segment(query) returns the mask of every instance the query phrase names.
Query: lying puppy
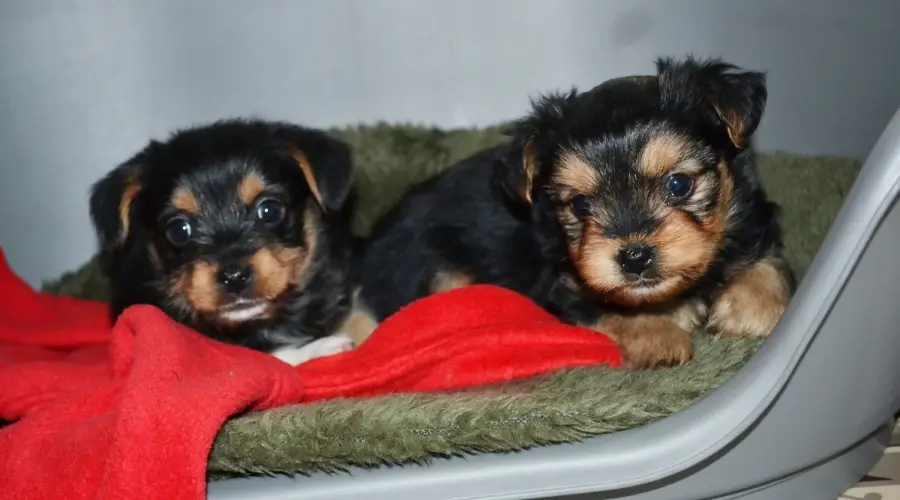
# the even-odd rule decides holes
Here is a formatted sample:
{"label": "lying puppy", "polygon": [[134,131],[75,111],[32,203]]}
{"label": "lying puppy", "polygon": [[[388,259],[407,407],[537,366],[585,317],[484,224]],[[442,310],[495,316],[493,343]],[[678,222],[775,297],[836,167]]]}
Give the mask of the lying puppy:
{"label": "lying puppy", "polygon": [[349,147],[322,132],[280,122],[228,120],[175,132],[166,142],[154,141],[93,185],[89,208],[112,284],[111,313],[114,319],[132,304],[149,304],[159,307],[173,318],[215,339],[271,353],[294,366],[308,359],[351,349],[355,342],[340,327],[350,316],[352,302],[349,270],[352,254],[346,206],[350,190],[352,169]]}
{"label": "lying puppy", "polygon": [[783,257],[776,208],[763,193],[748,143],[761,118],[767,97],[764,75],[717,61],[659,59],[657,75],[612,79],[587,92],[546,95],[534,103],[532,113],[516,125],[511,143],[470,157],[414,189],[377,224],[361,256],[362,298],[379,320],[419,297],[474,283],[492,283],[523,293],[563,320],[609,334],[621,346],[627,367],[646,368],[683,363],[692,357],[692,331],[699,326],[730,336],[765,337],[774,329],[790,298],[795,281]]}

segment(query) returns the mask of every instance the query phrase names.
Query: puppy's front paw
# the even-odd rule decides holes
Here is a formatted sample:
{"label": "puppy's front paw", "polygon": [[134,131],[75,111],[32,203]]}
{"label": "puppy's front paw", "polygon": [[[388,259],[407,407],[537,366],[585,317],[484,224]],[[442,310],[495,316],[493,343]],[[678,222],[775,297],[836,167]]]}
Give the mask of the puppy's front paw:
{"label": "puppy's front paw", "polygon": [[357,346],[351,334],[343,333],[336,333],[336,334],[314,341],[315,347],[318,351],[317,357],[322,357],[341,353],[352,350]]}
{"label": "puppy's front paw", "polygon": [[293,366],[296,366],[312,359],[323,357],[349,351],[355,348],[355,343],[349,335],[341,333],[333,335],[316,340],[300,347],[292,346],[285,346],[272,351],[271,355]]}
{"label": "puppy's front paw", "polygon": [[610,336],[619,347],[622,353],[623,367],[627,369],[653,369],[683,364],[692,358],[693,348],[691,333],[665,317],[655,315],[637,316],[607,316],[596,325],[595,329]]}
{"label": "puppy's front paw", "polygon": [[710,311],[707,328],[712,333],[731,337],[760,338],[767,337],[774,329],[787,307],[790,297],[790,290],[781,271],[768,262],[764,261],[748,269],[736,278],[715,301]]}
{"label": "puppy's front paw", "polygon": [[676,327],[667,331],[647,331],[637,335],[630,335],[622,338],[618,343],[622,351],[623,366],[628,369],[654,369],[680,365],[688,361],[692,358],[693,347],[692,340],[689,333]]}
{"label": "puppy's front paw", "polygon": [[748,300],[737,300],[732,296],[724,295],[713,306],[707,327],[710,333],[732,337],[755,338],[765,338],[773,331],[787,306],[771,296],[758,296]]}

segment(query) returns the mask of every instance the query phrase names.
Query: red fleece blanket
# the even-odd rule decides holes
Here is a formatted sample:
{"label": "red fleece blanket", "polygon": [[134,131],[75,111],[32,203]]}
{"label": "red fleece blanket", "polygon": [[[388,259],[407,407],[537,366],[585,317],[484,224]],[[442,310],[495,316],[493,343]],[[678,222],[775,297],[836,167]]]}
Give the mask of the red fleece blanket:
{"label": "red fleece blanket", "polygon": [[563,325],[526,298],[495,286],[471,286],[420,300],[385,321],[359,349],[292,367],[266,354],[215,342],[171,320],[155,307],[133,306],[111,327],[102,303],[36,293],[8,268],[0,250],[0,419],[16,422],[0,429],[0,496],[18,499],[142,499],[203,499],[206,491],[206,461],[216,433],[227,418],[241,412],[339,397],[362,397],[404,392],[454,389],[511,380],[562,368],[603,363],[620,367],[620,353],[607,337],[582,329]]}

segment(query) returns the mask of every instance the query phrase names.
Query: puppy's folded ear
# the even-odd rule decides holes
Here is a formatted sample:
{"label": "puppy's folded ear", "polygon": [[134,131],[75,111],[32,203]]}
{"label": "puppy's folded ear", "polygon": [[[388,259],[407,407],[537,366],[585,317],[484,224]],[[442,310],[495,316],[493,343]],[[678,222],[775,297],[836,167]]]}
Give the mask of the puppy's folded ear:
{"label": "puppy's folded ear", "polygon": [[537,138],[536,133],[514,137],[509,145],[507,153],[500,161],[494,171],[494,182],[513,200],[529,204],[533,201],[532,196],[534,179],[537,169],[536,147],[535,143]]}
{"label": "puppy's folded ear", "polygon": [[91,219],[98,237],[101,252],[109,252],[124,244],[132,227],[134,202],[142,188],[140,175],[142,168],[139,158],[135,157],[112,170],[91,187],[89,206]]}
{"label": "puppy's folded ear", "polygon": [[353,178],[352,155],[349,147],[343,142],[322,133],[310,133],[297,137],[290,141],[286,147],[291,156],[297,163],[303,174],[311,193],[323,210],[330,212],[340,211],[347,199],[352,186]]}
{"label": "puppy's folded ear", "polygon": [[662,105],[680,112],[700,111],[702,120],[727,135],[733,147],[743,149],[759,125],[767,100],[766,75],[760,72],[742,71],[738,67],[716,59],[698,60],[688,56],[684,61],[676,61],[670,58],[662,58],[657,61]]}
{"label": "puppy's folded ear", "polygon": [[512,139],[503,158],[497,164],[493,174],[495,184],[514,201],[531,204],[533,200],[536,181],[542,170],[542,158],[546,157],[544,147],[552,145],[559,125],[565,117],[567,105],[577,96],[577,91],[574,89],[569,92],[544,95],[532,102],[532,113],[514,124],[512,130]]}

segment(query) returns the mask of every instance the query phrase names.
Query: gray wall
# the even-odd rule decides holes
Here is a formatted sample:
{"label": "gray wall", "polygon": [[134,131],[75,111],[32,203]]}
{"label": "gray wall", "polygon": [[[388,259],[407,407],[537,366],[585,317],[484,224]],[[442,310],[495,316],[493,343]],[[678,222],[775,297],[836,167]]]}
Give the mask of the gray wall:
{"label": "gray wall", "polygon": [[91,182],[153,137],[189,123],[248,113],[323,126],[382,120],[419,122],[448,126],[486,125],[521,114],[533,93],[577,85],[584,88],[616,75],[651,72],[654,56],[688,53],[723,56],[736,63],[770,72],[770,104],[758,137],[760,148],[863,157],[900,102],[900,3],[896,0],[607,0],[153,0],[51,0],[30,2],[9,0],[0,5],[0,242],[14,268],[32,284],[78,265],[93,253],[94,242],[87,214],[87,190]]}

